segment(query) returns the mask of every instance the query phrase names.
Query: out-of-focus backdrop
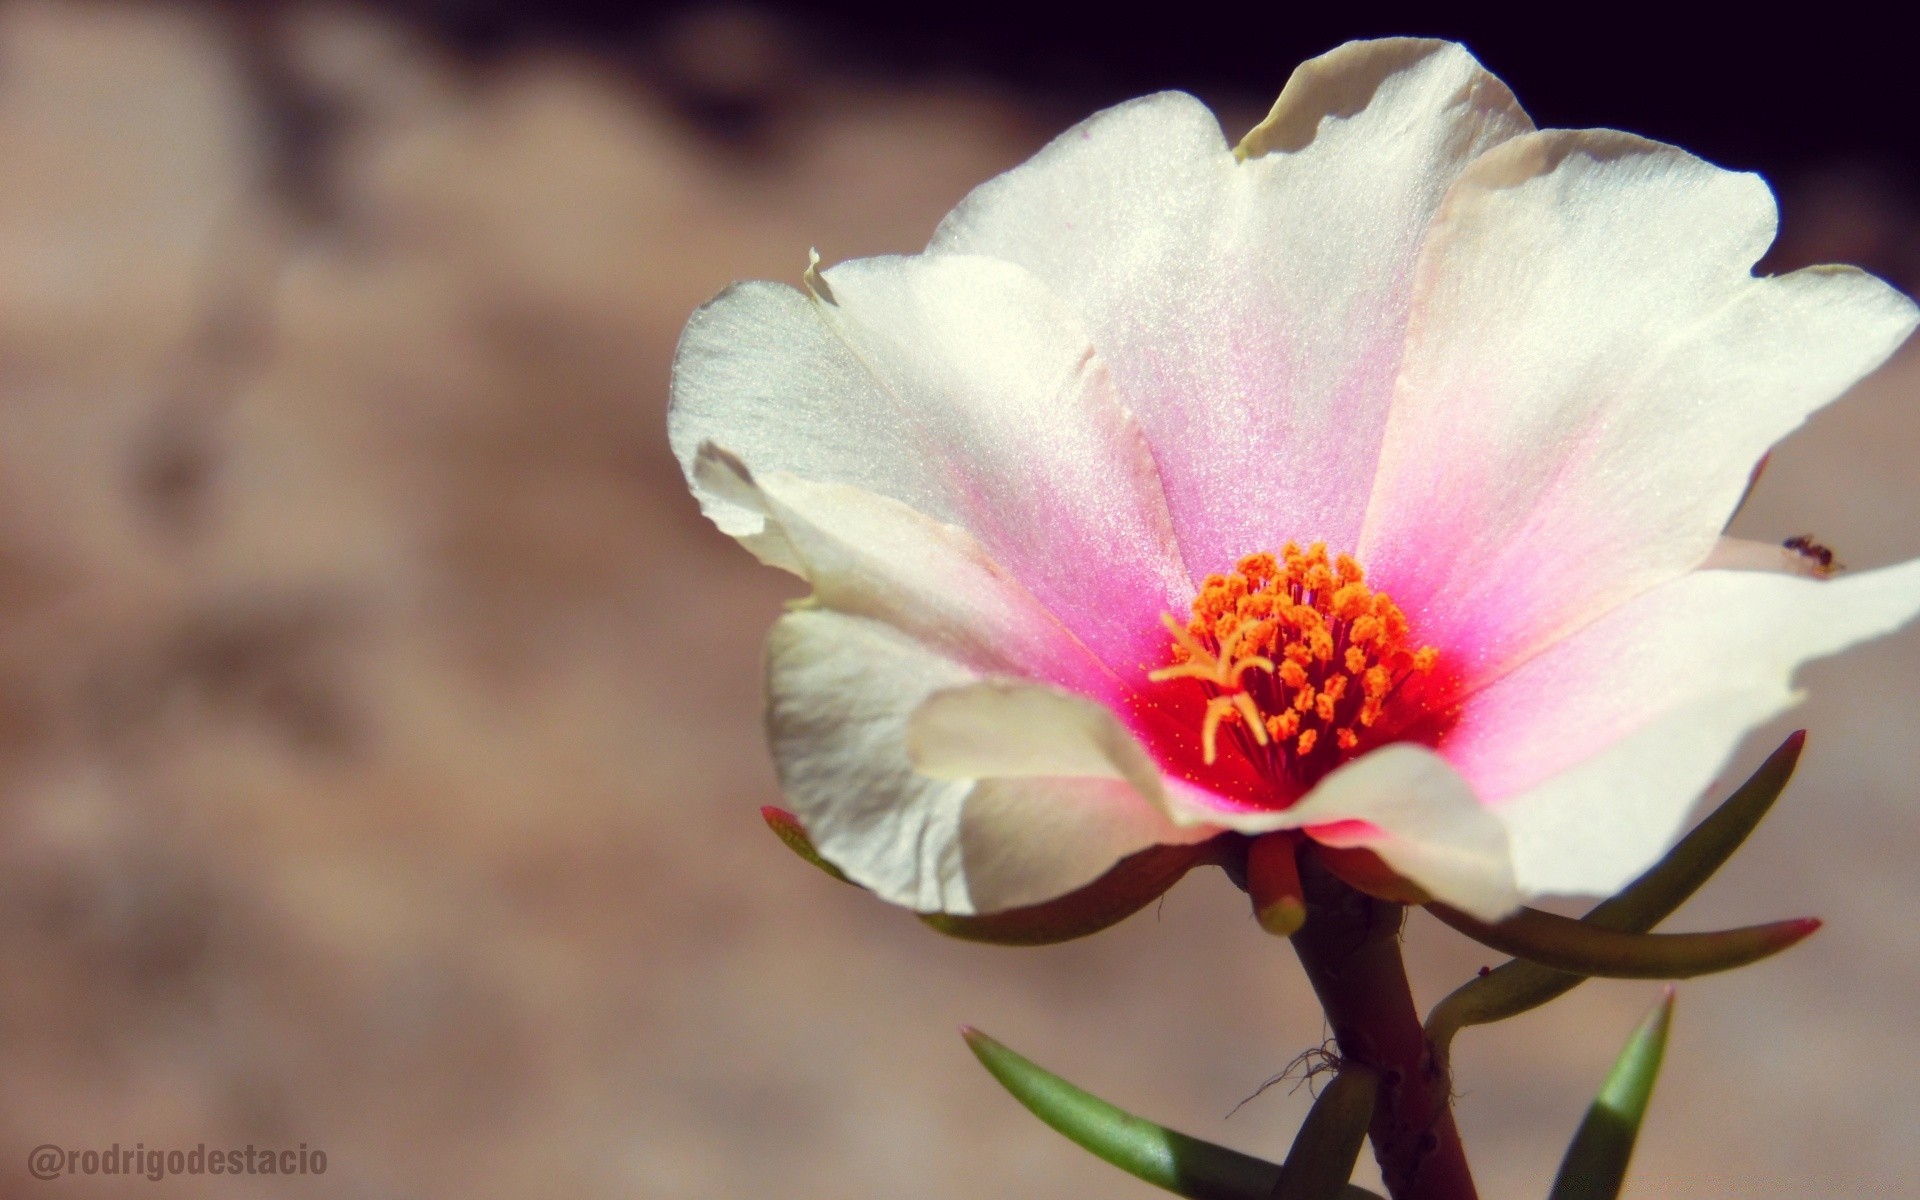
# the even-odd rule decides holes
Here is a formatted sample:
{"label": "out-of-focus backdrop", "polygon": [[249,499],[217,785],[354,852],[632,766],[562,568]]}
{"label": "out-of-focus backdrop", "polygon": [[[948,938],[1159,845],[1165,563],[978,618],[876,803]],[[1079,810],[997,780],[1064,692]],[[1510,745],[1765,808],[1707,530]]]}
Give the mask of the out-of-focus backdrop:
{"label": "out-of-focus backdrop", "polygon": [[[679,6],[621,13],[581,5],[191,6],[39,3],[0,5],[0,1030],[0,1195],[693,1198],[984,1198],[1155,1194],[1068,1146],[1009,1101],[970,1060],[953,1030],[969,1021],[1126,1106],[1251,1152],[1281,1154],[1308,1100],[1288,1083],[1230,1110],[1324,1034],[1297,967],[1218,874],[1198,874],[1123,928],[1064,948],[1008,951],[950,942],[794,861],[760,826],[756,806],[777,799],[759,735],[759,638],[793,587],[701,521],[664,444],[668,361],[688,311],[736,277],[796,280],[811,245],[829,259],[917,249],[951,203],[1079,117],[1134,90],[1185,84],[1215,103],[1232,136],[1258,118],[1296,60],[1370,28],[1273,14],[1274,29],[1169,9],[1164,30],[1035,24],[1043,5],[914,21],[882,10]],[[1683,987],[1674,1045],[1628,1190],[1641,1198],[1904,1195],[1919,1177],[1920,632],[1809,670],[1809,757],[1779,813],[1675,928],[1819,913],[1829,928],[1779,962]],[[1920,236],[1895,94],[1871,36],[1844,62],[1806,30],[1749,45],[1602,30],[1576,46],[1542,29],[1460,30],[1545,123],[1625,125],[1772,174],[1787,214],[1774,268],[1838,259],[1920,283]],[[1780,450],[1738,528],[1756,538],[1815,532],[1855,568],[1920,554],[1920,357],[1909,352]],[[1594,983],[1549,1009],[1460,1040],[1461,1118],[1489,1197],[1534,1197],[1653,985]],[[118,1144],[323,1148],[324,1177],[32,1180],[28,1149]],[[1420,916],[1411,929],[1416,985],[1429,1000],[1490,958]]]}

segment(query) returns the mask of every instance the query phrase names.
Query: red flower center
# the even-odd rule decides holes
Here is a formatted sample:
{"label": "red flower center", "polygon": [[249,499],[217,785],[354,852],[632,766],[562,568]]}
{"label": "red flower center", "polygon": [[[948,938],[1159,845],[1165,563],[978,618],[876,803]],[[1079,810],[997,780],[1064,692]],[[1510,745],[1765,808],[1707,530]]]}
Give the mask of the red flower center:
{"label": "red flower center", "polygon": [[1289,542],[1278,556],[1262,552],[1243,557],[1230,575],[1209,575],[1193,603],[1189,622],[1164,617],[1172,638],[1171,664],[1148,673],[1151,683],[1200,690],[1206,701],[1200,717],[1200,746],[1203,765],[1212,768],[1225,753],[1241,755],[1280,795],[1296,797],[1337,765],[1381,740],[1383,717],[1411,677],[1431,672],[1440,656],[1432,646],[1410,648],[1408,620],[1389,595],[1369,588],[1361,565],[1344,553],[1330,560],[1324,543],[1305,549]]}

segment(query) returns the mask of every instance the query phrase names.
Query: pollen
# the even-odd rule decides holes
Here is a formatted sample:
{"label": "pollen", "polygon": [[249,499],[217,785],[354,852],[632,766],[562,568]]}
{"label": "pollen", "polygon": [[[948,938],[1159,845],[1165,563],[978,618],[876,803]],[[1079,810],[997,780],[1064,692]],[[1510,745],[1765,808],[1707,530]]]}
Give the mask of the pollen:
{"label": "pollen", "polygon": [[1190,681],[1208,697],[1200,731],[1203,760],[1212,765],[1231,745],[1266,772],[1306,785],[1362,749],[1409,677],[1434,671],[1440,654],[1433,646],[1409,646],[1410,623],[1391,596],[1368,587],[1363,567],[1347,554],[1331,556],[1322,542],[1304,549],[1290,542],[1277,554],[1261,552],[1243,557],[1231,573],[1207,576],[1185,622],[1171,615],[1162,618],[1171,639],[1170,664],[1148,673],[1153,682]]}

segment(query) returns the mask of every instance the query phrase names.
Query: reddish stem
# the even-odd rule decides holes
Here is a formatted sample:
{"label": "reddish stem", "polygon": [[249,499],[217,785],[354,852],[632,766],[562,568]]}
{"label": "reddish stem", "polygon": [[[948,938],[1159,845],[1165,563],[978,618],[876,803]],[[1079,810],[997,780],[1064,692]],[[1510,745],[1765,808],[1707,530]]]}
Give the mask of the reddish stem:
{"label": "reddish stem", "polygon": [[1476,1193],[1450,1107],[1450,1078],[1435,1056],[1416,1012],[1399,948],[1403,906],[1368,896],[1340,881],[1319,861],[1308,842],[1302,847],[1298,865],[1308,914],[1304,925],[1291,940],[1327,1016],[1342,1058],[1372,1067],[1380,1076],[1379,1095],[1368,1134],[1392,1200],[1476,1200]]}

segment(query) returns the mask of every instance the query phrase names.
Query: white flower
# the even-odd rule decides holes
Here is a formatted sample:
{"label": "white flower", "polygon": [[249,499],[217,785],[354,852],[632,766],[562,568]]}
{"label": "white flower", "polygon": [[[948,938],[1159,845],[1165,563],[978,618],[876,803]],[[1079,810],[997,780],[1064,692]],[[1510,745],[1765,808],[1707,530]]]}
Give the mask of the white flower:
{"label": "white flower", "polygon": [[961,202],[920,256],[851,261],[808,276],[807,293],[763,282],[732,287],[690,321],[675,368],[671,440],[707,515],[764,560],[809,579],[814,596],[775,625],[769,645],[770,735],[783,787],[823,855],[885,898],[924,911],[984,913],[1045,900],[1085,884],[1131,851],[1215,835],[1298,827],[1327,846],[1366,849],[1431,895],[1490,918],[1539,893],[1609,893],[1654,861],[1747,731],[1794,703],[1797,665],[1894,628],[1920,609],[1920,562],[1828,581],[1707,564],[1756,460],[1890,353],[1916,324],[1913,304],[1866,274],[1837,267],[1753,277],[1777,218],[1765,183],[1625,133],[1535,130],[1505,87],[1451,43],[1391,40],[1348,44],[1299,68],[1270,114],[1235,150],[1192,97],[1161,93],[1100,113]]}

